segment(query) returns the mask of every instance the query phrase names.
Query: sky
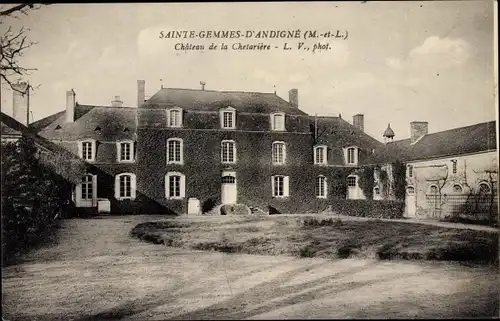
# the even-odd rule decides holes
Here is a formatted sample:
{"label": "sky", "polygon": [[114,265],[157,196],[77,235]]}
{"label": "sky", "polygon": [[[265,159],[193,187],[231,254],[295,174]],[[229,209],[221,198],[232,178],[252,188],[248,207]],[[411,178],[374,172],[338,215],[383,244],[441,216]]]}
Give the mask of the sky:
{"label": "sky", "polygon": [[[354,114],[364,114],[366,132],[380,141],[389,122],[398,140],[410,137],[410,121],[428,121],[430,133],[495,119],[494,42],[493,1],[369,2],[192,3],[120,4],[54,4],[6,22],[0,28],[25,26],[29,28],[29,38],[39,43],[23,53],[22,66],[38,68],[36,72],[24,78],[37,88],[30,100],[34,121],[65,109],[66,91],[73,88],[80,104],[109,105],[115,96],[120,96],[126,106],[136,107],[137,79],[146,80],[146,95],[151,96],[162,87],[200,89],[200,81],[206,82],[206,89],[260,92],[273,92],[288,101],[288,89],[298,88],[300,109],[312,115],[340,116],[351,122]],[[314,52],[296,49],[297,43],[304,40],[288,39],[159,39],[160,31],[179,30],[201,31],[206,30],[298,30],[307,30],[348,32],[348,39],[307,39],[305,44],[311,47],[316,43],[330,43],[330,49]],[[280,48],[268,51],[175,51],[174,46],[178,42],[195,44],[226,43],[269,43]],[[12,92],[2,85],[2,111],[12,116]],[[295,49],[287,51],[280,49],[286,42]]]}

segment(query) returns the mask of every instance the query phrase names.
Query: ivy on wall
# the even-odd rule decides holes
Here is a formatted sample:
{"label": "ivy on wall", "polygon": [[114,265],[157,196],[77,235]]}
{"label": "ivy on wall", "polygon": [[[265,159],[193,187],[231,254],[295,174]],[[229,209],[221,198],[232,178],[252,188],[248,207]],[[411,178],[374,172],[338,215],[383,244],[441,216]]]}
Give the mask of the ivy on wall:
{"label": "ivy on wall", "polygon": [[382,190],[385,196],[385,197],[389,197],[390,187],[389,177],[387,171],[384,169],[380,169],[379,174],[379,182],[381,185]]}
{"label": "ivy on wall", "polygon": [[363,193],[367,199],[372,199],[373,197],[373,191],[375,183],[374,182],[374,167],[372,166],[367,166],[362,168],[359,172],[358,176],[359,178],[358,183]]}
{"label": "ivy on wall", "polygon": [[405,199],[407,182],[406,181],[406,164],[398,160],[393,163],[392,164],[394,180],[394,191],[396,199],[400,200],[404,200]]}
{"label": "ivy on wall", "polygon": [[352,169],[348,168],[343,168],[339,167],[337,168],[333,168],[331,173],[333,180],[331,187],[332,188],[331,195],[336,198],[343,198],[345,199],[347,195],[347,176],[351,174]]}

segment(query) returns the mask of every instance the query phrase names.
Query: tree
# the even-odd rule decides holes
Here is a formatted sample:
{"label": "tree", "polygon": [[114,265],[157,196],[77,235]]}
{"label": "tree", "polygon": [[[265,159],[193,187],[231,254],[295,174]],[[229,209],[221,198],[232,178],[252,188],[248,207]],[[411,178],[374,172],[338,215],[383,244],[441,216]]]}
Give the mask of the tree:
{"label": "tree", "polygon": [[0,5],[0,25],[4,30],[3,25],[8,25],[7,29],[0,36],[0,83],[6,83],[12,90],[20,92],[24,94],[25,92],[19,91],[23,89],[16,88],[15,83],[19,81],[23,76],[29,75],[32,71],[36,71],[36,68],[22,66],[19,60],[25,51],[37,43],[28,39],[27,33],[29,29],[23,26],[19,29],[15,29],[8,23],[10,19],[19,19],[19,16],[26,15],[32,11],[38,9],[45,4],[18,4],[16,5],[11,4],[7,5]]}

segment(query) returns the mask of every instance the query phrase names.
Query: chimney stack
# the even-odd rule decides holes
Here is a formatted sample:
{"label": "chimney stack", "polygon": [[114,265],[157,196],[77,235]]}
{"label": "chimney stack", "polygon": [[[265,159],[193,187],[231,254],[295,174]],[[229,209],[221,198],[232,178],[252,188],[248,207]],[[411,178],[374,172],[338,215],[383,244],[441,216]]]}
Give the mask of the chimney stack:
{"label": "chimney stack", "polygon": [[145,80],[137,80],[137,107],[140,107],[145,101]]}
{"label": "chimney stack", "polygon": [[111,103],[113,108],[114,107],[122,107],[123,105],[123,101],[120,100],[120,96],[115,96],[115,98]]}
{"label": "chimney stack", "polygon": [[357,114],[353,116],[353,126],[361,130],[362,131],[364,131],[364,115],[362,114]]}
{"label": "chimney stack", "polygon": [[72,89],[66,92],[66,122],[68,123],[72,123],[74,122],[75,114],[75,93],[73,89]]}
{"label": "chimney stack", "polygon": [[24,82],[20,82],[12,85],[14,87],[13,94],[13,118],[21,123],[26,126],[28,125],[27,120],[28,122],[28,83]]}
{"label": "chimney stack", "polygon": [[410,123],[411,139],[411,144],[415,143],[418,140],[422,137],[428,134],[428,122],[422,121],[414,121]]}
{"label": "chimney stack", "polygon": [[298,108],[298,89],[290,89],[289,92],[289,103],[292,107],[297,108]]}

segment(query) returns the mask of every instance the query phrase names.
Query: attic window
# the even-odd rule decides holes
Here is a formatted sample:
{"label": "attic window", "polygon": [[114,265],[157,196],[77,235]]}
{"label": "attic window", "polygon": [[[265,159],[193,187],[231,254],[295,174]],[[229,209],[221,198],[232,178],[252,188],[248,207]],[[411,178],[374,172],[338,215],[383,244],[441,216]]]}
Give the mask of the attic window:
{"label": "attic window", "polygon": [[58,124],[55,128],[55,130],[57,130],[61,129],[61,126],[59,125]]}
{"label": "attic window", "polygon": [[101,129],[98,125],[95,129],[95,131],[101,131]]}
{"label": "attic window", "polygon": [[128,128],[124,128],[123,132],[129,132],[129,129]]}

